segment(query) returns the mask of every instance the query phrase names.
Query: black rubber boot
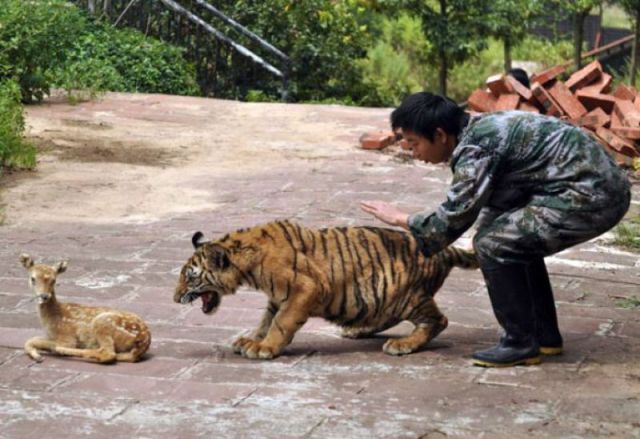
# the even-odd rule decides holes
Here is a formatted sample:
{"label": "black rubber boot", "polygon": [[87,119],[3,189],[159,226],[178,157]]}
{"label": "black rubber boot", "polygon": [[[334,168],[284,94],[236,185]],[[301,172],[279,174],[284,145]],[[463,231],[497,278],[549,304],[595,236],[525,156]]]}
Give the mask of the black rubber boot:
{"label": "black rubber boot", "polygon": [[563,351],[563,340],[559,330],[555,304],[551,285],[546,267],[542,257],[533,260],[527,267],[527,272],[536,322],[536,338],[540,347],[540,353],[544,355],[560,355]]}
{"label": "black rubber boot", "polygon": [[527,264],[505,264],[482,268],[494,312],[499,323],[505,331],[505,335],[496,346],[490,349],[473,353],[472,359],[475,365],[489,367],[506,367],[518,365],[540,364],[539,346],[535,336],[535,322],[533,306],[527,273]]}

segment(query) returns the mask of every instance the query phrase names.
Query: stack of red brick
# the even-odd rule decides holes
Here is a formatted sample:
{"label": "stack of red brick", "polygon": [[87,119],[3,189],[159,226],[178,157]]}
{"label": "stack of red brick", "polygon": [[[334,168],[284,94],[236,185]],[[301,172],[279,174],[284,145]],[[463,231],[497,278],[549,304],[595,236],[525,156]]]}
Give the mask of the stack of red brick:
{"label": "stack of red brick", "polygon": [[476,89],[468,99],[469,110],[477,112],[489,112],[515,109],[545,114],[561,118],[582,127],[602,143],[615,157],[619,165],[632,166],[633,158],[640,156],[640,97],[635,89],[621,83],[611,92],[612,76],[602,71],[602,66],[597,60],[570,75],[564,82],[560,78],[565,72],[564,66],[557,66],[534,75],[531,79],[531,88],[527,88],[510,76],[496,75],[487,79],[487,89]]}

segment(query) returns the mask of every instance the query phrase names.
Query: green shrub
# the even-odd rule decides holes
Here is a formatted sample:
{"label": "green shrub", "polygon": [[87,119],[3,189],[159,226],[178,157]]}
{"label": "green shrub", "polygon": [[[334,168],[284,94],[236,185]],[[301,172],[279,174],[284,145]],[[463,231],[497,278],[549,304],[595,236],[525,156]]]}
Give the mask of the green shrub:
{"label": "green shrub", "polygon": [[397,106],[403,97],[427,88],[435,82],[434,71],[430,69],[426,57],[429,45],[423,34],[420,19],[403,14],[397,19],[393,20],[386,19],[382,21],[381,28],[382,32],[376,44],[368,50],[366,58],[359,60],[358,64],[363,76],[363,82],[367,87],[367,94],[362,98],[362,103],[366,105]]}
{"label": "green shrub", "polygon": [[[402,14],[397,19],[383,18],[379,26],[381,31],[377,41],[370,47],[365,58],[358,61],[362,76],[362,81],[367,87],[367,93],[360,102],[365,105],[396,106],[407,95],[422,90],[437,91],[438,66],[429,62],[426,56],[430,46],[424,35],[420,18]],[[503,43],[489,38],[487,48],[463,63],[450,69],[448,79],[448,96],[459,102],[465,101],[473,90],[483,86],[488,76],[503,72]],[[545,40],[529,37],[513,48],[512,54],[514,60],[535,62],[543,69],[571,58],[573,51],[571,42],[552,43]]]}
{"label": "green shrub", "polygon": [[128,29],[116,29],[106,23],[95,23],[88,32],[80,37],[68,54],[68,62],[56,71],[54,83],[67,89],[74,87],[83,88],[92,85],[99,90],[194,95],[198,93],[198,89],[193,68],[182,57],[182,49],[168,45],[158,40],[145,36],[140,32]]}
{"label": "green shrub", "polygon": [[[364,19],[369,16],[364,0],[274,0],[270,1],[238,0],[220,0],[215,6],[232,15],[234,19],[279,49],[291,59],[290,84],[290,101],[320,102],[330,100],[345,102],[351,99],[357,102],[363,94],[361,76],[354,60],[362,58],[370,41],[370,34]],[[282,83],[269,74],[260,72],[259,84],[250,87],[269,91],[270,95],[277,96]],[[246,42],[243,36],[221,24],[219,29],[241,43]],[[242,69],[246,59],[237,56],[233,69]],[[265,55],[252,44],[247,44],[251,49]],[[252,69],[253,65],[243,67]],[[267,56],[272,62],[274,57]]]}
{"label": "green shrub", "polygon": [[20,101],[21,100],[20,87],[16,81],[7,80],[0,82],[0,174],[3,167],[9,166],[18,167],[31,167],[35,166],[35,148],[23,139],[24,123],[23,108]]}
{"label": "green shrub", "polygon": [[180,94],[196,94],[198,90],[193,69],[182,57],[182,50],[148,37],[137,31],[115,29],[109,24],[95,21],[77,7],[62,0],[2,0],[0,11],[0,79],[17,78],[21,88],[23,101],[41,100],[49,91],[51,87],[62,87],[70,93],[77,89],[88,89],[92,94],[104,90]]}
{"label": "green shrub", "polygon": [[0,78],[17,78],[21,88],[23,101],[29,102],[35,99],[40,100],[48,93],[51,82],[50,74],[53,68],[66,61],[67,53],[79,36],[86,30],[87,20],[77,8],[62,0],[39,1],[35,0],[3,0],[0,9]]}

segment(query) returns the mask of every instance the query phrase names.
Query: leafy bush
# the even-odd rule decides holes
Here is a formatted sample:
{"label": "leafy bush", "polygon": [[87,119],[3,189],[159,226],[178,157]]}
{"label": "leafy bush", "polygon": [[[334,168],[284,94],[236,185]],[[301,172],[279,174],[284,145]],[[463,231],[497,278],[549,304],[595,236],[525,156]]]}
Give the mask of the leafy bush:
{"label": "leafy bush", "polygon": [[[360,60],[358,64],[361,69],[364,84],[369,88],[360,102],[365,105],[384,106],[397,106],[406,95],[422,90],[437,91],[438,66],[428,61],[430,44],[424,35],[420,18],[404,14],[395,19],[383,18],[380,25],[381,32],[377,41],[367,52],[366,57]],[[454,101],[463,102],[475,88],[483,86],[487,77],[503,71],[504,59],[503,43],[489,38],[487,48],[449,71],[448,94]],[[513,60],[535,62],[541,69],[558,64],[572,57],[573,50],[571,42],[553,43],[531,37],[527,37],[512,49]]]}
{"label": "leafy bush", "polygon": [[61,87],[70,92],[75,89],[89,89],[94,92],[103,90],[184,94],[196,94],[198,90],[193,70],[183,59],[181,50],[144,35],[136,31],[115,29],[110,24],[93,21],[85,12],[63,0],[3,0],[0,10],[0,78],[17,78],[22,90],[23,101],[41,100],[51,87]]}
{"label": "leafy bush", "polygon": [[362,100],[362,104],[369,105],[396,106],[404,96],[423,90],[429,84],[435,84],[434,70],[429,68],[429,64],[426,56],[429,48],[429,44],[424,37],[420,19],[412,17],[404,13],[396,20],[383,20],[381,26],[381,34],[375,45],[368,50],[366,58],[359,60],[358,64],[361,69],[364,83],[368,88],[367,93]]}
{"label": "leafy bush", "polygon": [[182,59],[182,50],[152,38],[146,37],[140,32],[128,29],[116,29],[105,23],[95,23],[90,30],[81,36],[68,53],[68,61],[56,72],[54,83],[67,89],[93,87],[103,90],[193,95],[199,93],[193,68]]}
{"label": "leafy bush", "polygon": [[20,102],[21,97],[20,92],[20,86],[16,81],[8,81],[0,82],[0,173],[5,166],[28,167],[33,167],[35,164],[35,148],[23,140],[24,124],[23,108]]}
{"label": "leafy bush", "polygon": [[[370,35],[364,19],[369,16],[362,0],[276,0],[261,2],[250,0],[221,0],[215,4],[224,12],[230,13],[235,20],[260,36],[291,58],[290,87],[290,99],[295,101],[358,100],[363,93],[363,87],[359,70],[354,60],[361,58],[365,55],[367,46],[370,42]],[[266,74],[260,89],[278,89],[280,82]],[[242,36],[221,24],[220,30],[241,42],[245,41]],[[273,98],[277,99],[275,92]]]}
{"label": "leafy bush", "polygon": [[21,88],[23,101],[29,102],[34,99],[41,100],[45,94],[48,94],[51,81],[50,73],[53,68],[65,62],[69,48],[86,29],[87,21],[83,14],[75,7],[62,0],[39,1],[35,0],[3,0],[0,10],[0,78],[17,78]]}

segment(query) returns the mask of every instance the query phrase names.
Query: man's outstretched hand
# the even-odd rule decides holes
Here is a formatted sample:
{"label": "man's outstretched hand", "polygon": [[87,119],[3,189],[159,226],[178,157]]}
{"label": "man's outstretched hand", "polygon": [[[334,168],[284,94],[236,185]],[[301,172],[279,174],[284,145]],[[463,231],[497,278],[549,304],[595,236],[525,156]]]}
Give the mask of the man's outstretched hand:
{"label": "man's outstretched hand", "polygon": [[397,226],[408,229],[408,220],[409,214],[397,208],[391,204],[383,201],[375,200],[371,201],[360,201],[360,206],[362,210],[372,215],[378,219],[392,226]]}

